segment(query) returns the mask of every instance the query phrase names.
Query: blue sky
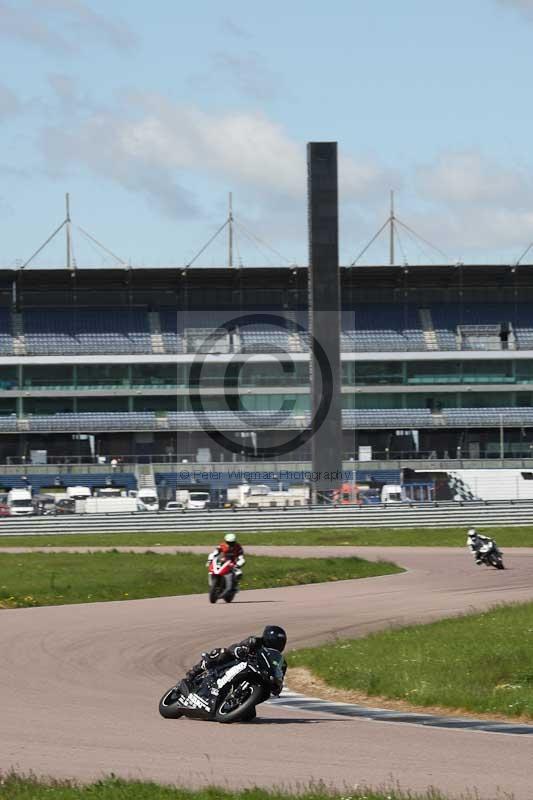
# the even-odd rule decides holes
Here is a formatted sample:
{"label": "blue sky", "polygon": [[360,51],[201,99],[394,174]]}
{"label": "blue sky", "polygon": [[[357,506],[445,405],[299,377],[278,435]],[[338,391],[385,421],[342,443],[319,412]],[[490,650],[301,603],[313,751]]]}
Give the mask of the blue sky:
{"label": "blue sky", "polygon": [[[347,0],[244,3],[113,0],[0,0],[0,266],[24,262],[64,217],[64,192],[70,191],[73,220],[125,260],[137,265],[187,264],[225,219],[228,192],[233,191],[238,258],[246,265],[307,262],[305,142],[338,140],[341,213],[341,262],[350,264],[388,215],[389,189],[395,189],[397,216],[456,261],[514,262],[533,239],[533,181],[531,87],[533,72],[533,0],[402,0]],[[74,254],[80,267],[114,263],[74,230]],[[397,253],[412,264],[445,260],[437,254],[402,234]],[[37,266],[64,264],[64,241],[56,240],[34,262]],[[226,260],[226,242],[221,236],[197,263],[216,266]],[[362,263],[386,260],[386,243],[376,243]],[[256,241],[268,242],[286,261]]]}

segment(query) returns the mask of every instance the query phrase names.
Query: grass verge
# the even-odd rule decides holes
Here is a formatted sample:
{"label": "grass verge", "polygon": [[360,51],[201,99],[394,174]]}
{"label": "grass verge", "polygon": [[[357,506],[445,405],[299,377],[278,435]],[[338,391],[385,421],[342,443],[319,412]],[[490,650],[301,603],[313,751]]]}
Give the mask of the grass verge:
{"label": "grass verge", "polygon": [[292,667],[305,667],[329,686],[356,692],[367,698],[380,697],[406,701],[418,707],[440,707],[471,712],[493,713],[533,721],[533,602],[497,607],[483,613],[377,633],[358,640],[340,641],[334,645],[291,652],[289,662]]}
{"label": "grass verge", "polygon": [[335,793],[323,788],[300,789],[297,793],[291,794],[274,790],[270,791],[254,788],[241,791],[230,791],[215,787],[198,790],[190,790],[176,787],[164,786],[150,782],[125,781],[112,777],[84,786],[68,781],[41,781],[31,777],[21,777],[14,774],[9,774],[3,777],[0,773],[0,800],[445,800],[444,795],[433,790],[423,794],[404,793],[394,789],[379,791],[361,788]]}
{"label": "grass verge", "polygon": [[[347,529],[321,528],[288,531],[256,532],[239,533],[239,541],[244,545],[309,545],[400,546],[465,547],[467,527],[452,527],[443,529],[427,528],[397,529],[389,528],[364,529],[360,528]],[[78,534],[0,537],[0,547],[87,546],[103,546],[212,545],[222,538],[222,533],[212,532],[173,533],[155,532],[135,532],[113,533],[100,534]],[[533,547],[533,526],[513,527],[489,527],[477,526],[479,531],[495,537],[501,547]]]}
{"label": "grass verge", "polygon": [[[8,608],[133,599],[199,593],[207,590],[207,573],[204,556],[194,554],[160,555],[151,552],[140,554],[110,552],[79,554],[38,553],[26,554],[0,554],[0,608]],[[401,568],[389,562],[370,562],[357,558],[304,559],[250,556],[247,560],[245,575],[241,585],[242,589],[270,588],[376,576],[403,572]]]}

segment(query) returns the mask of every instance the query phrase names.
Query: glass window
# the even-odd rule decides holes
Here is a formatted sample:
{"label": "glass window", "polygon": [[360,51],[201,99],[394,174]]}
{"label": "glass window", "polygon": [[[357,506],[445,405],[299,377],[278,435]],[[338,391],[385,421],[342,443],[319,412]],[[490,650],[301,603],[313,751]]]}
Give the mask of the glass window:
{"label": "glass window", "polygon": [[15,366],[0,366],[0,390],[5,390],[14,389],[18,388],[17,369]]}
{"label": "glass window", "polygon": [[73,367],[70,365],[32,365],[23,367],[23,384],[24,388],[33,389],[58,389],[66,387],[69,388],[73,386]]}
{"label": "glass window", "polygon": [[48,398],[34,398],[23,398],[23,404],[24,414],[33,414],[46,415],[58,413],[68,413],[73,411],[73,399],[68,397]]}
{"label": "glass window", "polygon": [[429,391],[425,393],[410,393],[405,395],[406,401],[406,408],[425,408],[434,411],[439,411],[446,408],[452,408],[457,407],[457,394],[454,392],[445,392],[437,393]]}
{"label": "glass window", "polygon": [[354,370],[354,381],[355,385],[390,384],[399,384],[403,383],[403,363],[399,361],[397,362],[356,362],[353,364]]}
{"label": "glass window", "polygon": [[464,408],[481,408],[514,406],[513,398],[506,392],[488,392],[484,393],[480,392],[463,393],[460,394],[461,400],[461,406]]}
{"label": "glass window", "polygon": [[178,364],[152,364],[136,364],[132,365],[132,386],[155,387],[168,387],[185,386],[184,373],[184,365]]}
{"label": "glass window", "polygon": [[81,397],[77,399],[77,412],[103,412],[124,411],[128,411],[128,397],[94,397],[85,398]]}
{"label": "glass window", "polygon": [[77,366],[77,388],[81,389],[87,388],[128,387],[128,366],[124,364],[81,364]]}
{"label": "glass window", "polygon": [[16,413],[16,400],[9,398],[0,398],[0,415],[11,415]]}
{"label": "glass window", "polygon": [[458,362],[446,362],[435,361],[431,362],[407,362],[406,367],[407,379],[407,383],[412,384],[426,384],[459,383],[461,379],[461,364]]}
{"label": "glass window", "polygon": [[511,361],[505,361],[464,361],[462,365],[464,383],[500,383],[513,382],[513,365]]}
{"label": "glass window", "polygon": [[277,411],[286,408],[288,413],[297,414],[302,413],[309,409],[309,395],[278,394],[266,395],[240,395],[240,403],[242,410],[265,411]]}
{"label": "glass window", "polygon": [[517,360],[515,363],[516,382],[533,382],[533,361],[529,360]]}
{"label": "glass window", "polygon": [[362,409],[397,409],[402,408],[402,394],[376,394],[371,393],[369,394],[347,394],[343,395],[343,408]]}
{"label": "glass window", "polygon": [[135,397],[133,401],[133,410],[139,412],[149,412],[170,411],[174,411],[178,410],[177,405],[177,399],[175,395],[168,395],[164,396],[158,395],[148,395],[141,397]]}

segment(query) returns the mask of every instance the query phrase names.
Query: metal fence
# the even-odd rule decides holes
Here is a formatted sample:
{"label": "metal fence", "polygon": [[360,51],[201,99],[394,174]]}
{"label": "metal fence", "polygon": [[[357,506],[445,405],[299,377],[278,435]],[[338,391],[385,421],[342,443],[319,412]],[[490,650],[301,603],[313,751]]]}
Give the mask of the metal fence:
{"label": "metal fence", "polygon": [[481,502],[359,507],[322,507],[250,509],[201,511],[188,511],[184,513],[155,512],[79,515],[60,517],[28,517],[0,519],[0,536],[124,532],[181,532],[272,531],[321,528],[364,528],[450,527],[454,526],[525,525],[533,524],[533,501],[485,503]]}

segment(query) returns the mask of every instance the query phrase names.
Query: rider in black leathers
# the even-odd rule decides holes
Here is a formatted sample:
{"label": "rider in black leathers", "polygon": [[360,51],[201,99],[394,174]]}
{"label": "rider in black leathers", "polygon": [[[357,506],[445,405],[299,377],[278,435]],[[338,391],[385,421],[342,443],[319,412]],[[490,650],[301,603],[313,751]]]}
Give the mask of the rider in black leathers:
{"label": "rider in black leathers", "polygon": [[275,649],[281,653],[285,647],[287,639],[285,631],[280,626],[270,625],[265,627],[262,636],[251,636],[226,648],[215,648],[207,653],[202,653],[202,659],[188,671],[185,678],[180,683],[178,687],[182,694],[187,695],[192,691],[195,679],[204,672],[236,659],[243,660],[250,654],[254,653],[262,646]]}

